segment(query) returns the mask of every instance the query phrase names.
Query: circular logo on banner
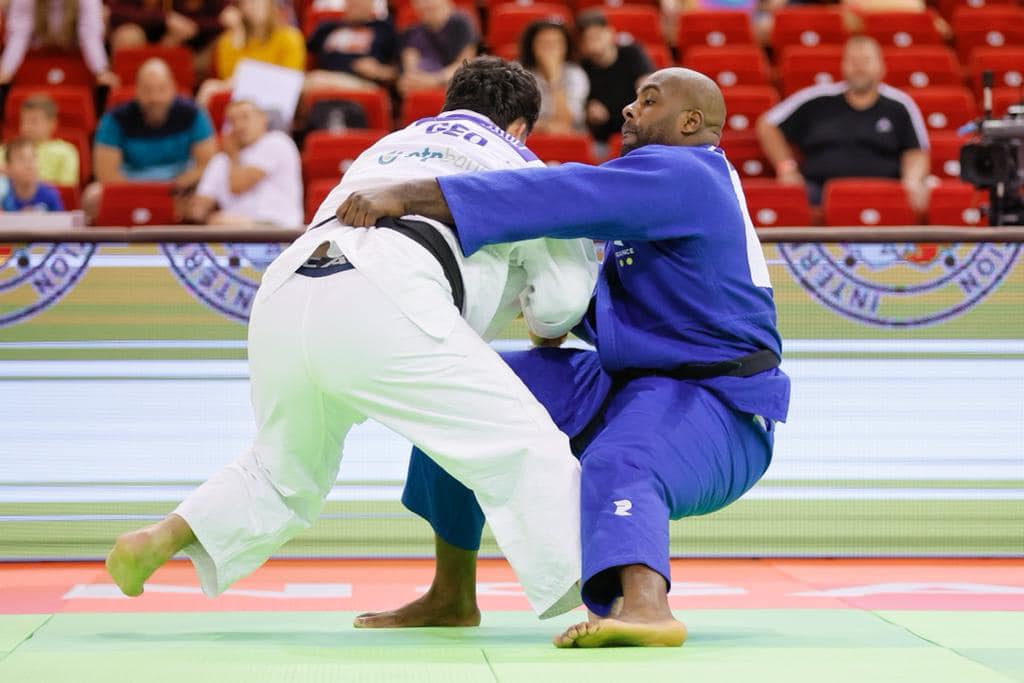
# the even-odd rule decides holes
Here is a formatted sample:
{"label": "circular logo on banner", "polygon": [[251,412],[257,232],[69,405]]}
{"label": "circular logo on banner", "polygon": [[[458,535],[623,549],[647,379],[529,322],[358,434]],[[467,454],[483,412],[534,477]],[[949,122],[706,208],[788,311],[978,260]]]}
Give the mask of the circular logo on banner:
{"label": "circular logo on banner", "polygon": [[20,322],[39,313],[54,304],[70,291],[87,268],[88,263],[96,249],[96,245],[89,243],[30,243],[32,244],[0,245],[0,327]]}
{"label": "circular logo on banner", "polygon": [[167,257],[176,276],[197,299],[225,316],[243,322],[248,322],[251,306],[263,271],[282,252],[279,244],[220,244],[188,243],[184,244],[161,244],[161,249]]}
{"label": "circular logo on banner", "polygon": [[896,243],[884,244],[836,244],[788,243],[779,245],[779,250],[794,278],[821,303],[847,317],[866,324],[887,327],[907,327],[931,325],[960,315],[981,301],[996,288],[1017,259],[1022,247],[1021,243],[931,244]]}

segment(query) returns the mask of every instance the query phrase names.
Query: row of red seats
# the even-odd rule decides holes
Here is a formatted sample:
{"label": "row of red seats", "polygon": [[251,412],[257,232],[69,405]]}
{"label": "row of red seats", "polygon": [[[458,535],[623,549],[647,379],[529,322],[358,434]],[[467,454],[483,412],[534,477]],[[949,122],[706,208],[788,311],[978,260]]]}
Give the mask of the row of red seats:
{"label": "row of red seats", "polygon": [[[917,217],[907,203],[906,195],[899,181],[880,179],[840,179],[826,184],[823,198],[822,213],[825,225],[846,226],[910,225],[917,223]],[[108,185],[105,189],[96,221],[96,225],[157,225],[174,223],[173,201],[169,183],[125,183]],[[757,227],[808,226],[813,224],[813,214],[802,187],[784,186],[769,180],[746,180],[743,185],[751,220]],[[973,187],[957,181],[945,181],[933,188],[927,217],[930,225],[984,226],[981,208],[985,196]],[[334,180],[321,180],[307,186],[306,210],[307,221],[335,184]],[[61,187],[66,207],[78,206],[78,189]]]}

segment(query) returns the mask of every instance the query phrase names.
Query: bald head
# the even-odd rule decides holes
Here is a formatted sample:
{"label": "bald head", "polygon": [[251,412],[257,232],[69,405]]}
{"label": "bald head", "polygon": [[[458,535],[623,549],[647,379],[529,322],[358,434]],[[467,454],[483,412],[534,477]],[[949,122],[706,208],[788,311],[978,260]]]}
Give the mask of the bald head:
{"label": "bald head", "polygon": [[172,72],[166,62],[156,57],[143,62],[136,75],[136,98],[143,113],[144,118],[147,124],[153,127],[158,127],[165,122],[176,93],[176,86]]}
{"label": "bald head", "polygon": [[640,83],[636,100],[624,109],[623,153],[647,144],[679,146],[718,145],[726,113],[723,95],[715,82],[703,74],[689,69],[673,67],[653,72]]}

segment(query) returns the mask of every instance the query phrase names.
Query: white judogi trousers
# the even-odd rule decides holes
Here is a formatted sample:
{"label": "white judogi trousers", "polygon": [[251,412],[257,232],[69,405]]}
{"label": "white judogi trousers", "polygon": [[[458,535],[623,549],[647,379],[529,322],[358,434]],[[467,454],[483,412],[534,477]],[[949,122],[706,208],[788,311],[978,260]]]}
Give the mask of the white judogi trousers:
{"label": "white judogi trousers", "polygon": [[[419,446],[457,479],[474,490],[501,549],[518,575],[534,611],[547,618],[579,605],[580,548],[579,533],[579,464],[570,451],[568,441],[535,398],[493,350],[461,318],[443,339],[428,335],[357,269],[317,278],[294,273],[266,296],[257,296],[251,315],[248,344],[252,401],[258,428],[253,447],[198,488],[174,511],[188,522],[198,540],[184,550],[193,562],[206,595],[215,596],[265,562],[283,544],[314,523],[338,474],[343,442],[351,427],[371,417]],[[438,306],[451,306],[451,294],[435,283]]]}

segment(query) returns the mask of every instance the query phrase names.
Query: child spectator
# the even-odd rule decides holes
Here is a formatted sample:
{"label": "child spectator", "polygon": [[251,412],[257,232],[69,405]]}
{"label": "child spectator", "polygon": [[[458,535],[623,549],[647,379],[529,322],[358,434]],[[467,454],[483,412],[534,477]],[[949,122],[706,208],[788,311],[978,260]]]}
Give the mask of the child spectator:
{"label": "child spectator", "polygon": [[477,34],[472,22],[464,13],[456,11],[450,0],[412,0],[413,7],[420,21],[408,29],[403,36],[401,53],[402,75],[398,82],[399,91],[403,93],[415,90],[444,88],[457,68],[465,61],[476,56]]}
{"label": "child spectator", "polygon": [[21,65],[30,47],[70,50],[80,49],[86,64],[99,84],[115,87],[119,84],[119,79],[110,69],[104,43],[103,7],[100,0],[10,0],[6,18],[6,45],[0,58],[0,84],[10,83]]}
{"label": "child spectator", "polygon": [[542,97],[540,116],[534,129],[539,132],[560,133],[585,130],[585,106],[589,91],[589,84],[586,74],[579,65],[569,60],[572,47],[569,32],[561,23],[545,20],[532,23],[525,29],[520,42],[520,62],[537,77]]}
{"label": "child spectator", "polygon": [[58,185],[78,185],[80,181],[80,162],[78,150],[74,145],[64,140],[54,138],[58,117],[57,105],[47,94],[36,94],[25,100],[20,107],[19,135],[28,139],[36,146],[36,157],[41,180]]}
{"label": "child spectator", "polygon": [[31,211],[63,211],[64,207],[58,192],[53,186],[40,182],[37,164],[35,143],[25,137],[17,137],[6,146],[5,157],[10,188],[2,201],[2,209],[6,212]]}

